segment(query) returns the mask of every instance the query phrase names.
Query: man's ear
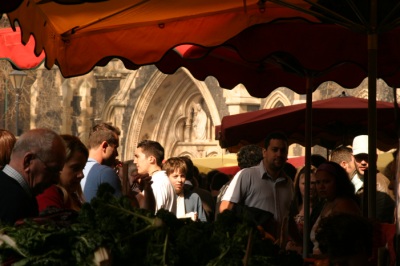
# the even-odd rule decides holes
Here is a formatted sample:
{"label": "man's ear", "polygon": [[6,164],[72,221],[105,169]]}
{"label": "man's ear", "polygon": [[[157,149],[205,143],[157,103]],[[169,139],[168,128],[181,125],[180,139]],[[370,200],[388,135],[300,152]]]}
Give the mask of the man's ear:
{"label": "man's ear", "polygon": [[29,167],[32,162],[36,157],[34,153],[30,152],[28,152],[24,154],[23,163],[23,169],[25,170]]}
{"label": "man's ear", "polygon": [[149,156],[148,159],[151,164],[156,164],[156,158],[153,156]]}
{"label": "man's ear", "polygon": [[105,150],[109,145],[107,142],[108,141],[103,141],[100,146],[102,147],[100,148]]}

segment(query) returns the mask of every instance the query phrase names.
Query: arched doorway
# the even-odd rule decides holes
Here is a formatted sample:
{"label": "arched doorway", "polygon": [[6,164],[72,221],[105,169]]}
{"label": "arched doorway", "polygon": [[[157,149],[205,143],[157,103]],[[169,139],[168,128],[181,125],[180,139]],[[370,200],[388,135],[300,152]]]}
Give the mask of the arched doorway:
{"label": "arched doorway", "polygon": [[199,157],[205,157],[221,152],[218,141],[215,140],[214,130],[215,126],[220,124],[220,118],[216,104],[206,84],[195,79],[184,69],[180,69],[173,75],[165,75],[158,71],[155,72],[141,91],[134,107],[127,130],[124,153],[123,155],[124,159],[129,159],[133,158],[134,151],[138,142],[144,139],[149,139],[157,141],[165,148],[165,157],[187,155],[194,158]]}

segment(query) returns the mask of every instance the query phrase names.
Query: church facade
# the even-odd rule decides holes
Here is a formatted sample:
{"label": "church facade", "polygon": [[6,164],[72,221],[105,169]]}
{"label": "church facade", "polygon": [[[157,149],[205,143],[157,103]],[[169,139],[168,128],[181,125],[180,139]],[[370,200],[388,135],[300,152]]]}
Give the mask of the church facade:
{"label": "church facade", "polygon": [[[216,79],[209,76],[204,82],[196,80],[186,69],[180,69],[173,75],[162,74],[155,66],[145,66],[137,70],[126,70],[120,60],[113,60],[105,67],[97,67],[86,75],[74,78],[64,79],[56,68],[48,70],[43,67],[31,71],[31,81],[24,85],[25,101],[22,107],[21,127],[20,131],[38,127],[49,127],[60,133],[77,135],[86,143],[91,126],[100,122],[109,122],[121,129],[119,156],[121,160],[133,159],[134,151],[138,142],[144,139],[159,141],[164,146],[166,157],[187,155],[193,158],[210,157],[228,153],[221,148],[215,134],[215,126],[220,125],[221,119],[225,116],[249,111],[290,105],[305,102],[305,95],[299,95],[287,88],[279,88],[263,99],[251,97],[242,85],[230,90],[220,88]],[[313,100],[322,99],[338,95],[345,89],[332,82],[327,82],[314,92]],[[377,99],[382,100],[389,100],[392,90],[379,80]],[[364,81],[358,88],[345,91],[349,95],[367,98],[367,85]],[[299,145],[291,145],[289,153],[292,156],[302,155],[304,151]],[[9,112],[13,101],[4,107],[5,113]],[[3,126],[12,128],[12,123],[3,121]],[[316,153],[324,153],[314,147]]]}

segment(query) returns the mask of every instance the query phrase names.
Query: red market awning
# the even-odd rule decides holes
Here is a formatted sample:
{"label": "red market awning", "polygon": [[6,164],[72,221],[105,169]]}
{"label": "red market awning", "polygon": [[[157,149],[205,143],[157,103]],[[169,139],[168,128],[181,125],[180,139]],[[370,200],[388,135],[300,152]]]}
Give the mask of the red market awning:
{"label": "red market awning", "polygon": [[4,28],[0,30],[0,60],[8,60],[12,64],[15,69],[25,70],[37,68],[43,62],[45,58],[45,54],[43,51],[38,57],[34,53],[35,42],[32,36],[25,46],[21,41],[21,36],[20,29],[16,27],[16,31],[13,31],[12,28]]}
{"label": "red market awning", "polygon": [[[219,45],[250,26],[285,18],[302,17],[312,21],[320,21],[316,18],[300,11],[267,1],[251,0],[190,0],[151,1],[141,0],[111,0],[96,2],[86,2],[78,4],[62,4],[53,1],[25,0],[19,7],[8,15],[11,25],[15,25],[16,21],[22,29],[23,42],[27,41],[31,34],[35,37],[36,45],[35,50],[36,54],[46,50],[46,59],[45,66],[49,69],[56,63],[64,77],[71,77],[86,74],[96,66],[106,65],[112,58],[120,58],[128,68],[159,62],[167,51],[181,44],[195,44],[209,47]],[[310,4],[301,0],[288,0],[289,3],[305,9],[309,8]]]}

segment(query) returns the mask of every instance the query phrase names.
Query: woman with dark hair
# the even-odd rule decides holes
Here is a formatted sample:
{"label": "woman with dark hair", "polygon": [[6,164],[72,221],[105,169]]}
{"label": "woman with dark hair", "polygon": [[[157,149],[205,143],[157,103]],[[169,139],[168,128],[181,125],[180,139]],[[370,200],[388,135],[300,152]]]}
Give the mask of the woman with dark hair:
{"label": "woman with dark hair", "polygon": [[320,214],[311,231],[310,238],[314,245],[313,250],[313,255],[320,255],[319,245],[315,238],[316,232],[318,229],[320,220],[325,217],[339,214],[340,213],[344,213],[356,215],[361,215],[361,212],[355,192],[354,186],[351,182],[345,169],[335,162],[325,162],[319,166],[316,172],[316,187],[318,195],[321,199],[326,201]]}
{"label": "woman with dark hair", "polygon": [[[294,199],[291,208],[290,218],[295,222],[297,230],[298,236],[303,237],[304,215],[305,211],[304,207],[305,189],[305,176],[306,166],[303,166],[298,172],[295,177],[294,182]],[[314,203],[317,203],[318,199],[316,188],[316,182],[315,173],[317,168],[311,164],[310,173],[310,189],[309,193],[310,201],[310,208],[309,212],[311,213],[313,209]],[[289,240],[287,244],[286,249],[293,250],[297,251],[298,253],[302,254],[302,243],[297,243],[293,240]]]}
{"label": "woman with dark hair", "polygon": [[63,168],[61,172],[58,184],[48,187],[43,193],[38,195],[37,199],[39,207],[39,211],[42,212],[48,207],[52,207],[63,210],[67,209],[72,210],[79,211],[84,201],[83,193],[81,188],[80,181],[84,177],[83,170],[89,155],[88,150],[85,145],[81,142],[79,138],[71,135],[61,135],[66,145],[66,160]]}
{"label": "woman with dark hair", "polygon": [[0,170],[4,168],[5,165],[9,163],[12,150],[16,141],[16,137],[9,131],[4,129],[0,129]]}
{"label": "woman with dark hair", "polygon": [[327,217],[321,220],[319,228],[316,237],[320,245],[321,252],[327,255],[331,265],[361,265],[365,266],[378,264],[370,259],[373,254],[374,242],[374,223],[366,218],[361,216],[344,213]]}

